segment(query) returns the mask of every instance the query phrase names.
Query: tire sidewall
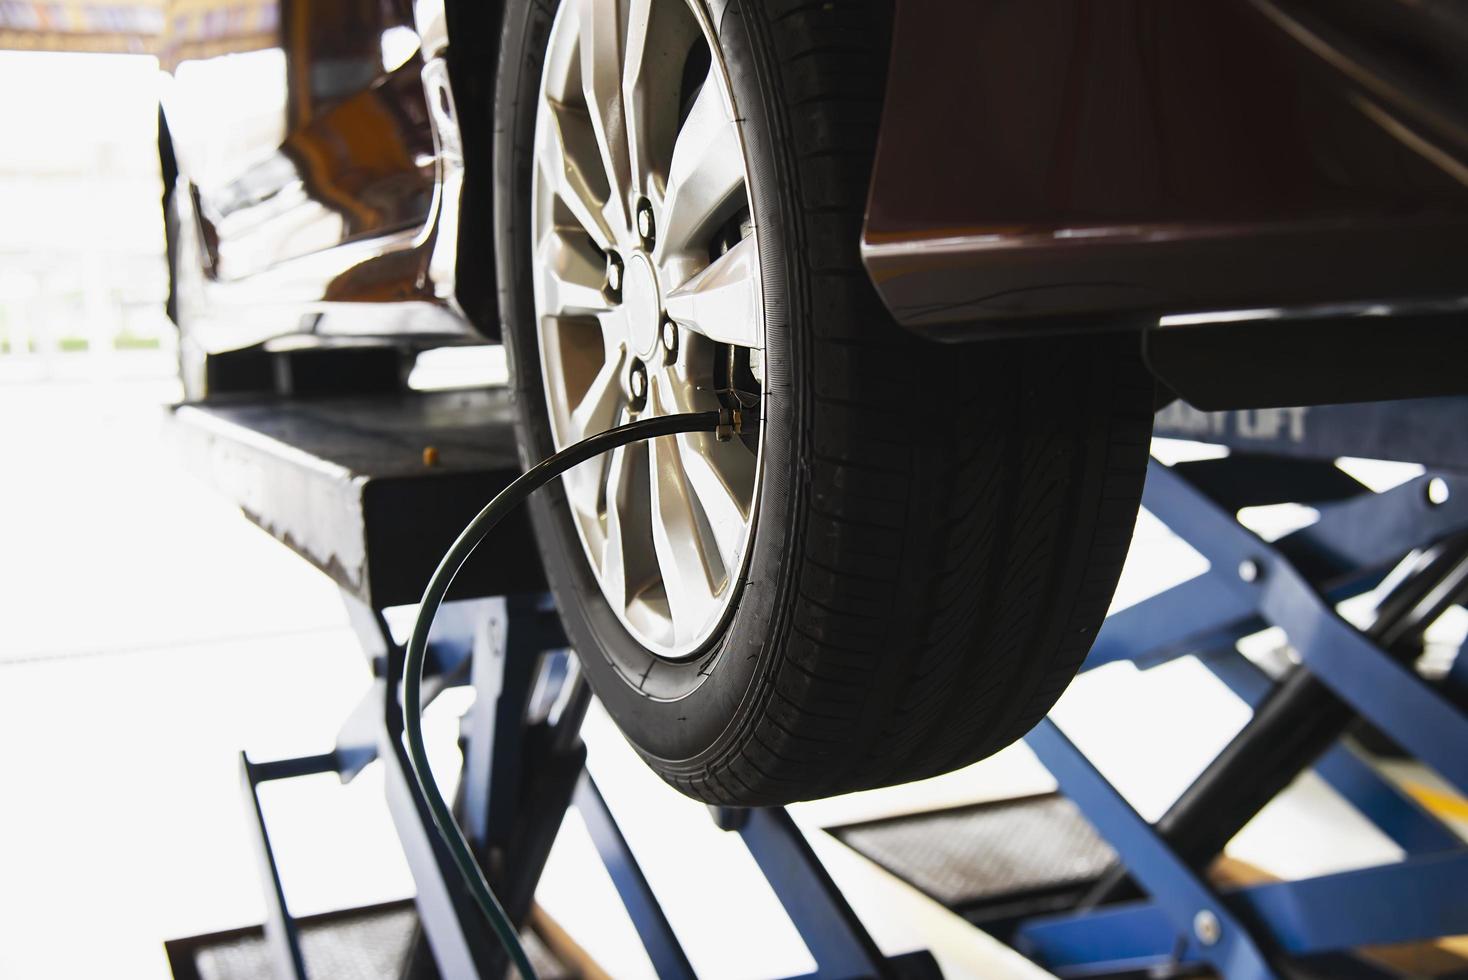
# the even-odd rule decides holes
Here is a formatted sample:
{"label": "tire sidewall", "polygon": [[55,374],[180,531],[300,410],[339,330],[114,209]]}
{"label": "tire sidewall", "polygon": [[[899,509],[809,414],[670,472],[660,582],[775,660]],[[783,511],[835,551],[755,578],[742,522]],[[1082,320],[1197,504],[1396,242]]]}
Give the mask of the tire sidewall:
{"label": "tire sidewall", "polygon": [[[760,715],[790,606],[788,563],[805,494],[800,437],[803,347],[791,326],[791,268],[787,263],[787,210],[780,198],[789,185],[760,83],[759,54],[751,38],[742,0],[708,9],[743,129],[751,209],[758,231],[765,334],[765,385],[759,501],[743,578],[721,629],[698,656],[674,663],[651,656],[624,628],[604,598],[574,528],[562,483],[556,480],[529,501],[548,581],[570,640],[595,693],[635,746],[669,778],[706,770],[739,738],[742,728]],[[503,28],[495,96],[494,199],[496,259],[503,341],[507,352],[522,462],[527,468],[555,451],[544,396],[533,302],[530,235],[532,150],[540,76],[558,2],[509,5]]]}

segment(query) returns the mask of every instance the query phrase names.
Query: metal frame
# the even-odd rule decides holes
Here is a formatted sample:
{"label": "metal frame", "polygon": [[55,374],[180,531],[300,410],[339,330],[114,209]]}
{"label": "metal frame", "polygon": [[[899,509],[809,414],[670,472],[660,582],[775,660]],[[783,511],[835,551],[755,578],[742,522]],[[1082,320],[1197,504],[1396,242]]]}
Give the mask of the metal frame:
{"label": "metal frame", "polygon": [[[462,721],[465,764],[457,807],[460,820],[507,911],[518,922],[526,921],[537,882],[567,806],[574,802],[660,977],[694,977],[695,973],[602,794],[584,767],[585,750],[578,734],[590,695],[573,667],[548,596],[464,600],[446,606],[430,639],[428,699],[455,684],[473,684],[477,699]],[[501,976],[507,963],[459,879],[425,812],[409,791],[411,775],[402,741],[402,717],[396,700],[404,656],[381,614],[348,595],[352,621],[377,676],[372,689],[349,718],[332,753],[256,763],[242,753],[241,766],[267,908],[265,934],[278,975],[299,980],[308,976],[295,923],[288,909],[257,790],[262,782],[324,772],[337,772],[346,783],[376,758],[386,766],[388,804],[418,891],[416,900],[426,942],[442,976]],[[817,963],[816,978],[936,976],[936,964],[923,952],[884,958],[790,816],[781,808],[715,811],[719,826],[739,832]]]}
{"label": "metal frame", "polygon": [[817,970],[799,980],[890,977],[931,978],[942,977],[930,953],[920,950],[887,958],[882,954],[792,818],[783,807],[749,809],[714,808],[713,817],[721,829],[737,831],[817,964]]}
{"label": "metal frame", "polygon": [[[178,407],[172,414],[180,447],[198,470],[270,532],[337,582],[375,681],[343,723],[331,753],[259,763],[241,754],[241,775],[265,895],[267,940],[278,976],[295,980],[308,973],[257,791],[262,782],[330,771],[348,782],[374,760],[384,764],[387,804],[414,878],[423,939],[442,976],[502,976],[508,963],[464,888],[410,782],[398,694],[405,652],[390,632],[383,610],[416,601],[433,564],[473,513],[519,473],[507,391],[414,394],[373,399],[273,400]],[[544,864],[573,798],[661,976],[692,977],[693,971],[586,765],[580,727],[590,698],[548,597],[527,519],[514,515],[495,532],[497,560],[470,563],[434,623],[425,674],[424,703],[452,685],[472,685],[477,697],[460,724],[464,767],[455,809],[496,893],[515,922],[525,923]],[[779,809],[731,817],[812,951],[824,976],[916,975],[932,964],[925,953],[884,960],[792,821]],[[442,450],[440,462],[426,466],[425,446]]]}
{"label": "metal frame", "polygon": [[[536,682],[549,674],[565,679],[566,643],[541,596],[465,600],[446,604],[430,638],[425,702],[450,686],[469,684],[476,689],[475,707],[465,717],[464,766],[457,809],[468,836],[515,919],[522,922],[585,756],[577,734],[585,699],[544,704]],[[427,813],[411,790],[412,774],[402,741],[402,717],[397,698],[404,658],[404,648],[393,640],[383,614],[344,592],[352,624],[375,672],[374,685],[342,727],[335,750],[322,755],[258,763],[241,754],[245,793],[251,811],[267,906],[266,933],[278,975],[294,979],[307,976],[296,931],[285,900],[256,789],[263,781],[334,771],[347,783],[374,759],[385,764],[387,804],[417,888],[417,904],[425,938],[441,974],[448,976],[494,975],[505,968],[503,952],[487,931]],[[538,775],[531,786],[521,777],[528,768]]]}
{"label": "metal frame", "polygon": [[[1303,439],[1294,462],[1242,457],[1169,467],[1151,463],[1143,506],[1209,560],[1210,571],[1108,618],[1083,669],[1125,659],[1144,669],[1192,653],[1257,712],[1252,720],[1155,826],[1143,820],[1050,719],[1041,723],[1025,740],[1116,851],[1131,881],[1111,880],[1073,911],[1021,921],[1012,935],[1016,947],[1062,977],[1209,965],[1225,977],[1280,977],[1293,958],[1338,953],[1358,946],[1425,940],[1468,931],[1468,851],[1461,839],[1368,765],[1340,736],[1361,719],[1377,727],[1461,789],[1468,789],[1468,719],[1448,690],[1429,684],[1409,666],[1427,624],[1468,592],[1468,477],[1433,471],[1382,494],[1330,484]],[[1311,767],[1406,852],[1403,863],[1219,892],[1204,874],[1225,843],[1299,772]],[[1319,521],[1271,544],[1239,524],[1232,511],[1251,504],[1293,500],[1313,486]],[[1282,627],[1301,662],[1276,682],[1238,652],[1234,641],[1267,625]],[[1361,631],[1339,617],[1332,604],[1382,583],[1387,570],[1414,551],[1418,557],[1381,590],[1386,592],[1373,627]],[[1264,469],[1272,471],[1275,487],[1258,485]]]}
{"label": "metal frame", "polygon": [[[1085,668],[1125,659],[1145,668],[1193,654],[1256,710],[1254,718],[1155,826],[1143,820],[1051,721],[1042,722],[1027,740],[1117,852],[1127,869],[1069,912],[1029,917],[1014,926],[1014,943],[1062,976],[1210,965],[1228,977],[1277,977],[1292,958],[1468,931],[1468,847],[1339,737],[1364,720],[1468,791],[1468,658],[1461,657],[1441,686],[1428,685],[1409,665],[1423,628],[1438,611],[1468,594],[1468,475],[1468,444],[1440,401],[1385,406],[1353,449],[1314,422],[1342,414],[1325,408],[1275,416],[1267,433],[1260,416],[1204,417],[1203,428],[1242,451],[1226,459],[1150,468],[1144,505],[1210,561],[1209,572],[1107,619]],[[377,438],[358,405],[348,413],[260,406],[178,415],[210,473],[288,544],[316,534],[305,555],[331,574],[326,555],[356,556],[341,581],[351,620],[375,674],[372,689],[343,724],[333,752],[296,759],[240,762],[267,902],[266,934],[281,977],[302,978],[307,970],[256,790],[262,782],[325,771],[349,781],[374,759],[384,763],[389,807],[417,886],[424,939],[444,976],[498,976],[506,965],[411,793],[397,695],[404,655],[387,628],[382,608],[407,588],[388,572],[425,547],[389,533],[402,513],[426,511],[448,489],[475,500],[514,477],[508,455],[478,451],[480,427],[513,445],[493,398],[463,405],[452,426]],[[431,639],[425,701],[453,684],[473,684],[478,696],[463,721],[464,772],[458,804],[460,818],[512,917],[523,922],[565,809],[574,801],[660,976],[692,977],[692,967],[603,797],[585,770],[580,725],[589,699],[543,589],[526,528],[494,572],[519,579],[473,581],[441,614]],[[1231,836],[1290,780],[1311,766],[1404,849],[1404,862],[1306,880],[1219,891],[1206,878],[1206,868]],[[816,977],[931,975],[937,969],[927,952],[884,959],[788,814],[773,810],[716,811],[720,826],[740,834],[818,964]],[[1408,449],[1441,468],[1384,493],[1371,494],[1327,463],[1336,454],[1393,457],[1391,425],[1406,425]],[[1233,516],[1240,507],[1291,500],[1317,506],[1318,522],[1270,544],[1251,534]],[[1302,662],[1276,681],[1236,652],[1236,640],[1269,624],[1283,627]],[[424,476],[417,452],[464,434],[463,471],[450,482]],[[1387,581],[1373,625],[1360,631],[1334,613],[1334,603]],[[317,525],[299,502],[298,484],[312,487],[340,519]],[[1263,433],[1289,441],[1285,455],[1258,456]],[[316,441],[304,449],[282,440],[299,429]],[[462,599],[495,589],[520,593],[505,599]],[[352,465],[305,465],[334,454]],[[382,430],[401,414],[387,405]],[[244,453],[252,466],[224,465]]]}

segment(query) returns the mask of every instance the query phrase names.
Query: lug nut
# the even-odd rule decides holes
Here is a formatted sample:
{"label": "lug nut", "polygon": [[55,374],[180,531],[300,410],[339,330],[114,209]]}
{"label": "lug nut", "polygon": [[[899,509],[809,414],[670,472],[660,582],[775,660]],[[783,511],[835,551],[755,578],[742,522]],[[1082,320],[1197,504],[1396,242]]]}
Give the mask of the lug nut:
{"label": "lug nut", "polygon": [[616,252],[610,251],[606,253],[606,263],[604,292],[609,299],[615,302],[620,301],[623,276],[623,265],[620,257]]}
{"label": "lug nut", "polygon": [[633,360],[629,375],[629,390],[631,397],[631,406],[633,410],[640,410],[645,405],[648,391],[648,381],[645,367],[640,360]]}
{"label": "lug nut", "polygon": [[677,324],[670,319],[666,318],[662,322],[661,337],[667,362],[672,363],[676,360],[679,342],[679,330]]}
{"label": "lug nut", "polygon": [[655,228],[653,216],[650,204],[645,198],[638,203],[636,218],[637,229],[643,249],[651,252],[655,243]]}

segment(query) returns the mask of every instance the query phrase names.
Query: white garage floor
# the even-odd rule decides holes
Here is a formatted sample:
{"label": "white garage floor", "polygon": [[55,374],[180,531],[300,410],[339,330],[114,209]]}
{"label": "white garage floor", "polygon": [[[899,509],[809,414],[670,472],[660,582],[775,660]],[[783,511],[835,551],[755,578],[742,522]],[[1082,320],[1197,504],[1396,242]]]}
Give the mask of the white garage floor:
{"label": "white garage floor", "polygon": [[[126,380],[101,380],[117,368],[77,360],[72,378],[37,384],[12,363],[0,381],[0,812],[0,977],[166,977],[163,940],[260,922],[262,908],[239,795],[236,753],[268,758],[323,751],[369,680],[332,585],[174,465],[158,405],[175,396],[165,357],[139,354],[123,364]],[[593,766],[701,975],[732,978],[799,974],[810,961],[736,837],[715,830],[703,808],[670,792],[640,765],[603,715],[593,713],[587,731]],[[1196,665],[1186,661],[1142,675],[1120,665],[1086,677],[1066,696],[1057,717],[1146,815],[1154,818],[1244,720],[1244,708]],[[375,767],[345,788],[328,775],[269,785],[262,793],[293,911],[303,914],[409,896],[412,885],[387,818]],[[893,952],[925,946],[937,953],[949,976],[1035,976],[1039,972],[820,833],[811,836],[882,945]],[[1246,829],[1230,851],[1279,875],[1295,876],[1394,859],[1396,850],[1323,786],[1308,777]],[[574,817],[569,819],[540,892],[541,902],[619,978],[651,974],[609,884]],[[807,827],[1045,789],[1050,779],[1022,746],[945,779],[795,808]],[[1126,603],[1201,570],[1202,562],[1151,520],[1144,521],[1122,593]],[[457,693],[431,711],[431,733],[450,767]]]}

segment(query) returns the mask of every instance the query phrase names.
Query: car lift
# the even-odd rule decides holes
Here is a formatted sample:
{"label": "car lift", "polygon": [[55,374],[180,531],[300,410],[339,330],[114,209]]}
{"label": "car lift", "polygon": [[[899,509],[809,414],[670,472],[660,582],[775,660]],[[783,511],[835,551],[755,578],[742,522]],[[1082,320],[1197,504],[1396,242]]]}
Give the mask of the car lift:
{"label": "car lift", "polygon": [[[1468,933],[1468,848],[1342,740],[1365,719],[1457,787],[1468,791],[1468,654],[1437,684],[1412,670],[1425,627],[1468,593],[1468,411],[1468,400],[1440,400],[1206,415],[1176,404],[1159,415],[1158,434],[1221,443],[1235,450],[1228,458],[1150,467],[1144,506],[1210,560],[1210,571],[1108,619],[1085,668],[1125,659],[1144,669],[1191,653],[1256,709],[1253,718],[1156,825],[1145,822],[1050,720],[1041,723],[1026,740],[1118,856],[1124,871],[1101,877],[1071,909],[1010,917],[1000,935],[1058,975],[1185,972],[1203,964],[1228,977],[1269,977],[1353,947]],[[299,931],[288,910],[256,790],[261,782],[326,771],[349,781],[374,759],[383,763],[390,811],[415,882],[421,934],[441,976],[500,976],[506,964],[408,787],[397,693],[404,658],[384,610],[414,603],[439,555],[478,507],[519,473],[506,392],[486,390],[317,400],[226,402],[177,408],[173,428],[187,459],[252,518],[338,582],[375,682],[324,755],[240,763],[267,899],[265,936],[277,976],[307,976]],[[510,916],[523,923],[566,807],[577,806],[659,976],[693,977],[692,968],[585,764],[579,730],[589,699],[550,604],[524,513],[497,528],[486,555],[466,566],[432,633],[426,697],[465,683],[477,694],[460,727],[464,762],[455,809]],[[1400,864],[1219,892],[1204,874],[1230,838],[1298,774],[1312,767],[1405,851]],[[715,810],[718,826],[739,833],[825,977],[938,975],[926,951],[885,959],[784,809]],[[1330,464],[1339,455],[1421,460],[1430,472],[1384,493],[1372,493]],[[1317,507],[1319,521],[1270,544],[1248,531],[1233,516],[1243,507],[1289,501]],[[1237,652],[1234,641],[1270,624],[1284,628],[1300,663],[1273,679]],[[1375,587],[1409,553],[1414,557],[1387,580],[1372,625],[1360,631],[1337,616],[1332,604]]]}
{"label": "car lift", "polygon": [[[336,580],[373,673],[375,684],[340,729],[335,750],[321,755],[260,762],[241,755],[243,786],[265,889],[265,935],[277,977],[307,977],[300,936],[288,909],[257,792],[261,782],[332,771],[348,782],[374,759],[384,763],[389,808],[415,883],[420,926],[440,975],[453,978],[503,975],[507,964],[433,830],[430,815],[413,804],[398,701],[404,654],[383,611],[416,602],[438,558],[481,505],[519,475],[507,391],[476,391],[310,401],[254,401],[178,407],[173,431],[193,469],[238,502],[247,515]],[[577,806],[659,977],[693,978],[692,968],[590,773],[579,731],[590,693],[572,662],[544,584],[526,516],[522,511],[497,528],[483,555],[464,568],[431,634],[425,701],[453,685],[469,684],[477,694],[460,727],[464,761],[456,811],[493,887],[513,919],[523,923],[567,806]],[[936,976],[935,965],[925,952],[885,959],[785,810],[717,810],[712,815],[721,828],[739,833],[814,959],[818,977]]]}
{"label": "car lift", "polygon": [[[1025,740],[1119,856],[1135,887],[1113,875],[1100,883],[1075,911],[1023,921],[1013,929],[1016,947],[1061,976],[1208,965],[1227,978],[1287,976],[1292,963],[1359,947],[1428,940],[1468,932],[1468,845],[1380,774],[1343,737],[1364,719],[1461,791],[1468,791],[1468,654],[1460,651],[1445,679],[1431,685],[1414,668],[1426,627],[1468,595],[1468,399],[1451,399],[1202,414],[1178,402],[1160,414],[1155,434],[1218,443],[1232,449],[1227,458],[1149,468],[1143,506],[1209,561],[1209,571],[1108,618],[1083,669],[1127,659],[1143,670],[1191,653],[1255,710],[1252,718],[1155,825],[1145,822],[1048,718]],[[1311,767],[1406,853],[1402,862],[1299,881],[1275,882],[1220,893],[1203,875],[1231,838],[1296,777]],[[1246,529],[1234,516],[1243,508],[1285,502],[1313,505],[1319,520],[1271,544]],[[1340,456],[1423,462],[1428,472],[1386,492],[1371,493],[1332,464]],[[1272,679],[1239,652],[1235,641],[1268,625],[1282,628],[1300,662]],[[1335,613],[1334,604],[1379,585],[1383,594],[1368,628],[1358,630]],[[1346,967],[1337,959],[1317,962],[1337,976]],[[1384,574],[1410,555],[1388,582]]]}

